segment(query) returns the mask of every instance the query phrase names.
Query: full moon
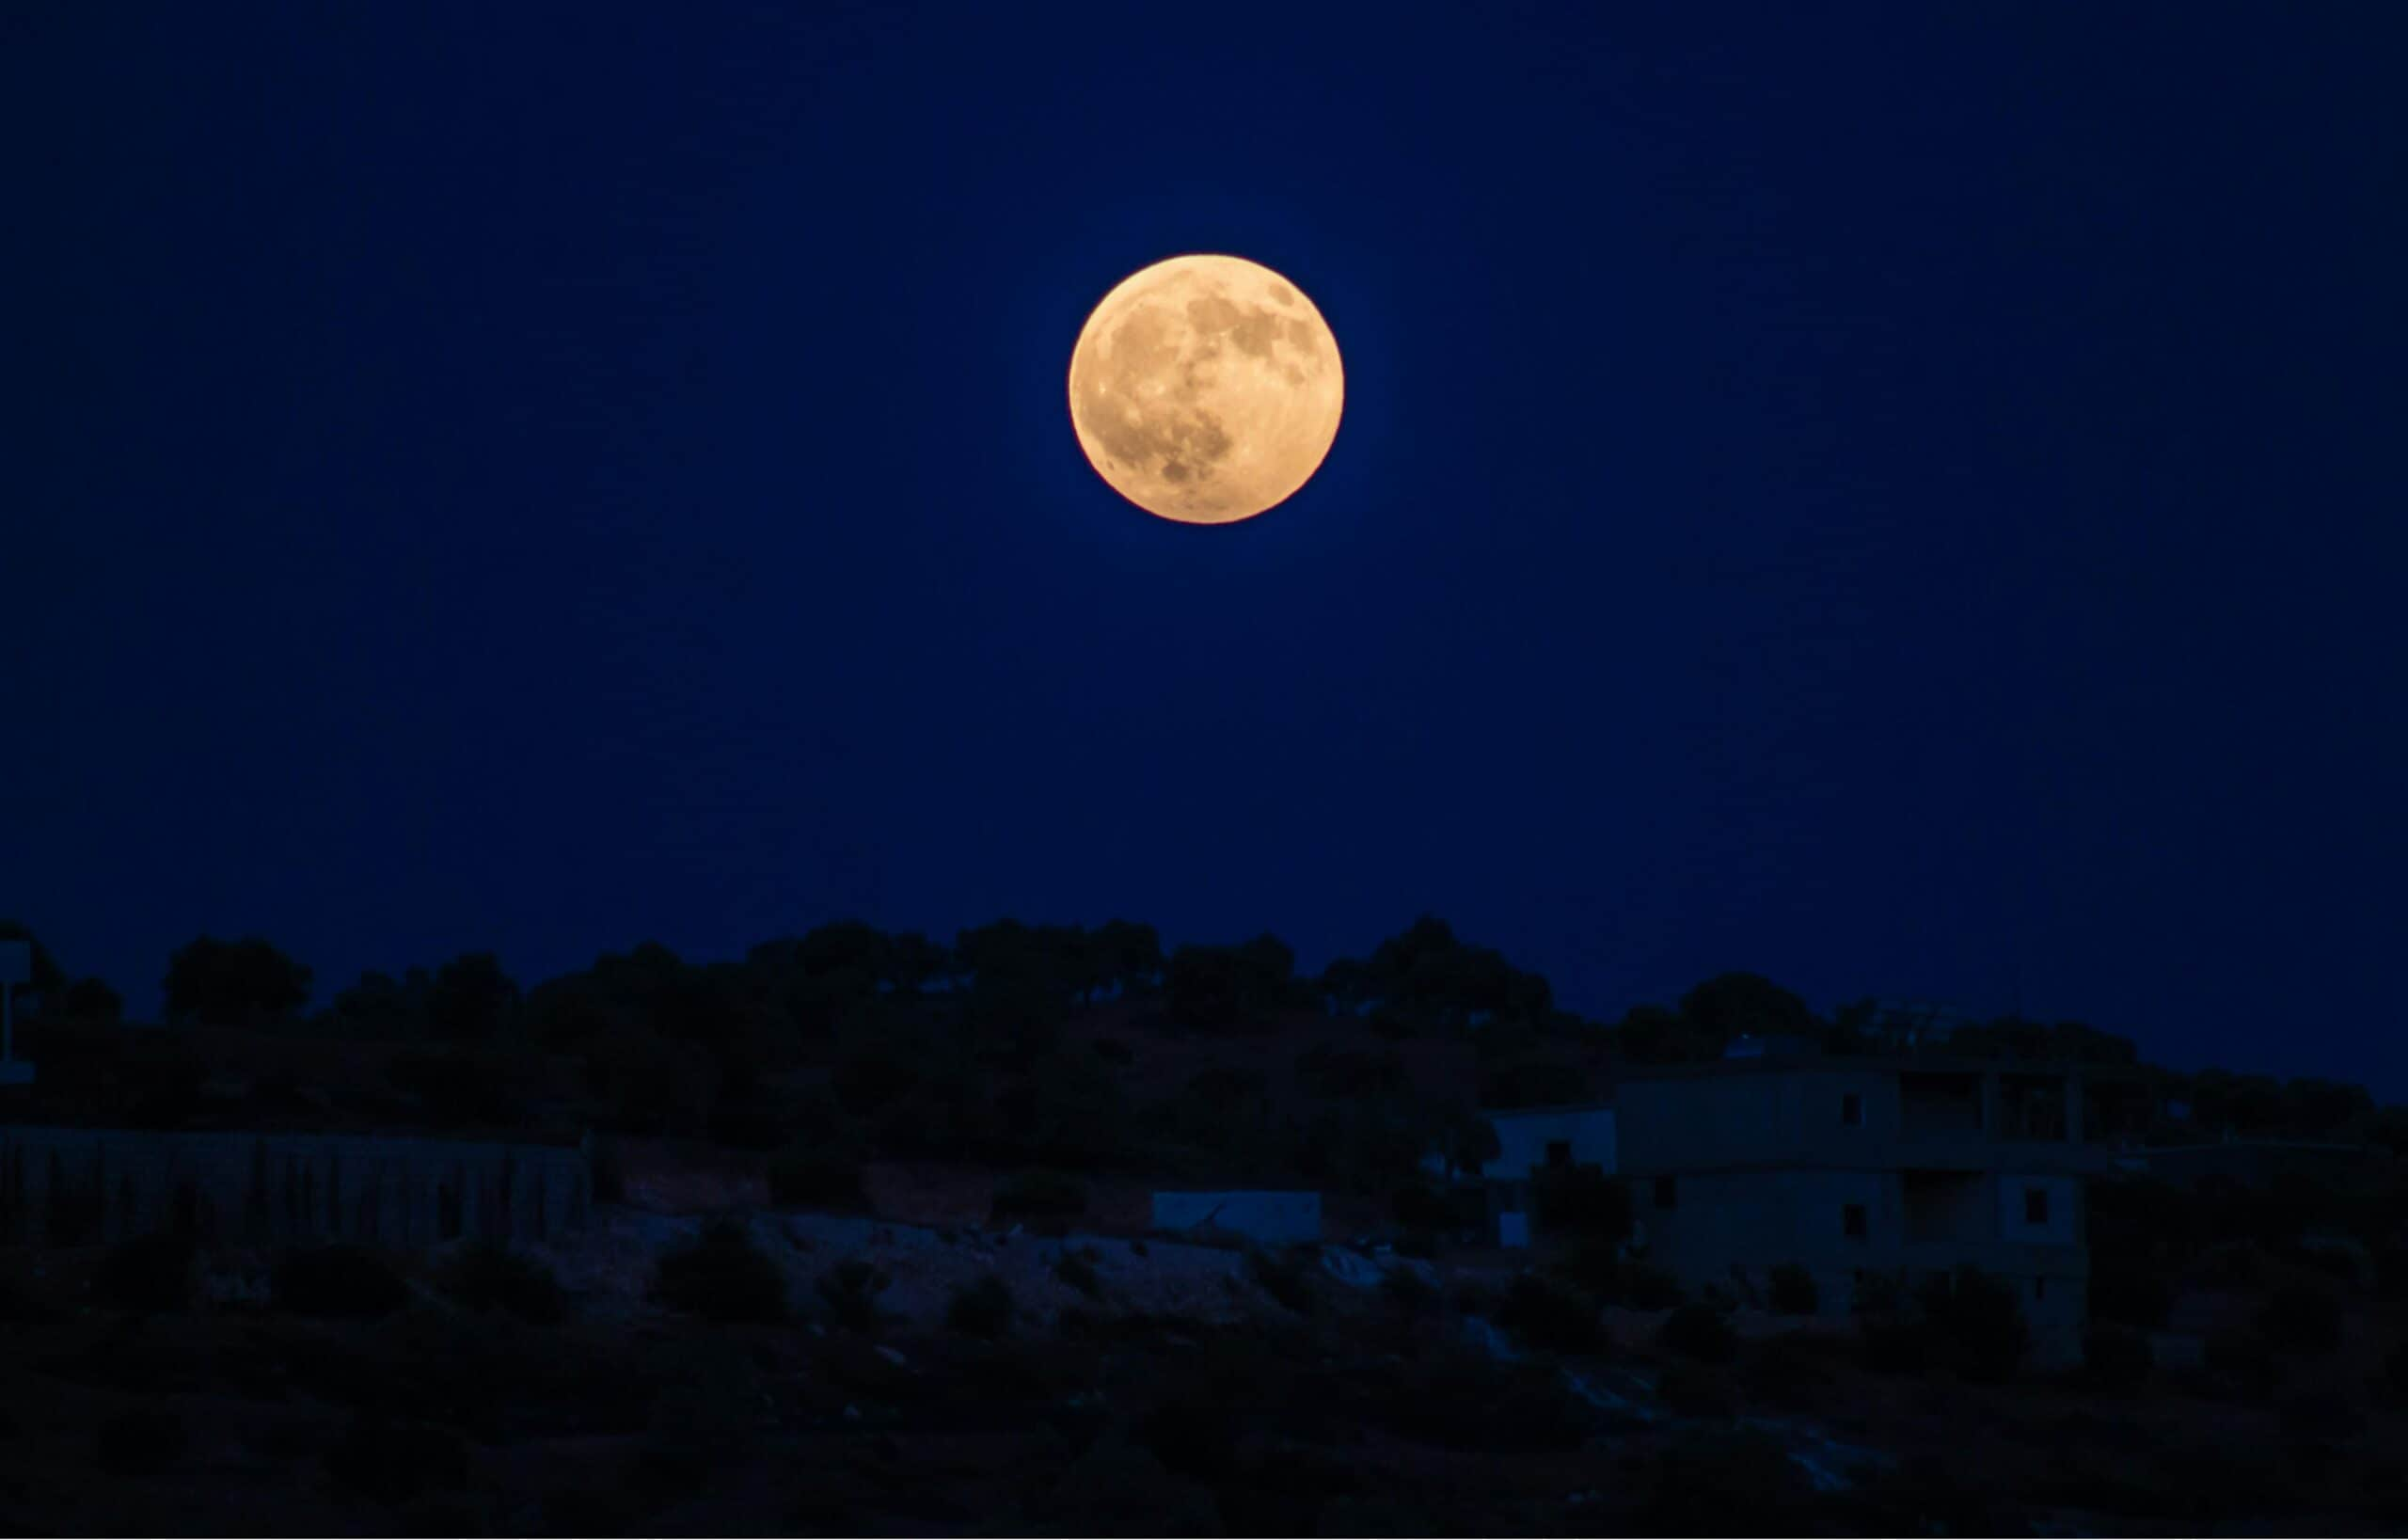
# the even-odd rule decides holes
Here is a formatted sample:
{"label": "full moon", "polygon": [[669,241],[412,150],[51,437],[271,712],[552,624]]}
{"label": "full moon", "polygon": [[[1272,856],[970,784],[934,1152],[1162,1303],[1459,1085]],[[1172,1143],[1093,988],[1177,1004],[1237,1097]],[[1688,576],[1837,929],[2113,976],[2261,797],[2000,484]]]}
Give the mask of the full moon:
{"label": "full moon", "polygon": [[1106,483],[1139,507],[1167,519],[1198,524],[1232,523],[1261,514],[1293,495],[1315,473],[1334,441],[1342,408],[1343,377],[1335,338],[1314,304],[1277,273],[1242,258],[1187,254],[1157,262],[1124,279],[1099,303],[1077,338],[1068,384],[1073,426],[1087,459]]}

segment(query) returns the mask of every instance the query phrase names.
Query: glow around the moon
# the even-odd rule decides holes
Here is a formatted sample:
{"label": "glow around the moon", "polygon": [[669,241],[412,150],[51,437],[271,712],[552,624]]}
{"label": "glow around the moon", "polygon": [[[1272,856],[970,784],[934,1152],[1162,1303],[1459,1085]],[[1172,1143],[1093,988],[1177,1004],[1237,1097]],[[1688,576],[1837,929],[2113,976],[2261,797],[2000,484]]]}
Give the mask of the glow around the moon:
{"label": "glow around the moon", "polygon": [[1342,370],[1334,337],[1313,303],[1277,273],[1244,259],[1189,254],[1152,264],[1122,281],[1101,301],[1082,330],[1070,363],[1069,394],[1073,424],[1087,459],[1109,484],[1144,509],[1169,519],[1207,524],[1236,522],[1261,513],[1292,496],[1315,472],[1334,441],[1343,404]]}

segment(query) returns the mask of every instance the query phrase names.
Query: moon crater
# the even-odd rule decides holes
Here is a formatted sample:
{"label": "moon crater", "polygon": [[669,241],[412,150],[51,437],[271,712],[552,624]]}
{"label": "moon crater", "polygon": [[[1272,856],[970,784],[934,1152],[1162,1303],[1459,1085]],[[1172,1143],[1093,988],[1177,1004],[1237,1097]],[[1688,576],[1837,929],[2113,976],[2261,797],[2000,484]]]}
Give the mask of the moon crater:
{"label": "moon crater", "polygon": [[1269,269],[1232,256],[1198,255],[1168,259],[1128,278],[1101,301],[1081,333],[1070,363],[1069,394],[1074,429],[1092,466],[1108,484],[1139,506],[1168,519],[1224,524],[1253,516],[1291,497],[1315,472],[1334,440],[1344,393],[1335,339],[1311,301]]}

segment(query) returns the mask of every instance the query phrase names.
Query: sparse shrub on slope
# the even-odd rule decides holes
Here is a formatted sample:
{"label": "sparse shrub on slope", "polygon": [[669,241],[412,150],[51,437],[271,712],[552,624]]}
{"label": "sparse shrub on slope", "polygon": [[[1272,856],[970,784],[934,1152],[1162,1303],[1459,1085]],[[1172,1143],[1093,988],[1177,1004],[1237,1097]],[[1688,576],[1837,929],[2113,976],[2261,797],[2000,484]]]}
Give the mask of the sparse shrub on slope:
{"label": "sparse shrub on slope", "polygon": [[1773,1313],[1796,1316],[1811,1316],[1818,1313],[1819,1294],[1814,1276],[1803,1266],[1797,1263],[1785,1263],[1772,1268],[1769,1277],[1768,1302]]}
{"label": "sparse shrub on slope", "polygon": [[1720,1312],[1703,1303],[1688,1303],[1674,1310],[1666,1319],[1659,1334],[1664,1346],[1700,1362],[1717,1364],[1729,1362],[1735,1354],[1736,1339],[1727,1320]]}
{"label": "sparse shrub on slope", "polygon": [[705,1230],[693,1246],[659,1259],[654,1294],[671,1308],[720,1323],[774,1324],[786,1318],[785,1284],[773,1261],[761,1251],[739,1225],[718,1224]]}
{"label": "sparse shrub on slope", "polygon": [[966,1335],[988,1339],[999,1338],[1008,1331],[1017,1310],[1009,1288],[1000,1278],[989,1275],[955,1290],[947,1310],[947,1326]]}
{"label": "sparse shrub on slope", "polygon": [[368,1319],[388,1314],[405,1305],[410,1297],[408,1286],[384,1259],[364,1248],[344,1243],[289,1253],[277,1262],[271,1275],[271,1294],[277,1308],[299,1314],[321,1317]]}
{"label": "sparse shrub on slope", "polygon": [[195,1292],[196,1248],[190,1241],[177,1236],[159,1234],[135,1237],[110,1249],[100,1261],[89,1282],[93,1299],[103,1307],[144,1313],[181,1310],[188,1305]]}
{"label": "sparse shrub on slope", "polygon": [[566,1296],[549,1267],[535,1260],[514,1252],[499,1242],[479,1241],[462,1248],[452,1261],[443,1279],[445,1290],[462,1304],[478,1310],[499,1310],[533,1325],[555,1325],[566,1316]]}

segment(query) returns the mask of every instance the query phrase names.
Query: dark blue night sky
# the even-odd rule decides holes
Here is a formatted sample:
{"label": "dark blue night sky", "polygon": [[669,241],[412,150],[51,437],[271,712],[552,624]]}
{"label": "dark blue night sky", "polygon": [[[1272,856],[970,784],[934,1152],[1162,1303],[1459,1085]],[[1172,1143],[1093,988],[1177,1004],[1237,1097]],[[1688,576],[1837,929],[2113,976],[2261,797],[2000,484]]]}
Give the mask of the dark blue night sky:
{"label": "dark blue night sky", "polygon": [[[491,945],[528,981],[651,937],[704,960],[844,913],[941,934],[987,919],[1153,921],[1169,943],[1278,932],[1314,967],[1436,911],[1603,1017],[1733,967],[1766,972],[1824,1008],[1865,992],[2092,1022],[2169,1063],[2334,1074],[2408,1093],[2399,961],[2408,930],[2408,488],[2401,452],[2408,312],[2408,51],[2391,7],[2052,7],[652,5],[14,6],[0,29],[9,228],[0,908],[150,1013],[168,952],[198,932],[265,934],[317,969],[320,1001],[355,976]],[[1238,252],[1292,277],[1329,317],[1347,361],[1348,416],[1320,477],[1270,516],[1220,530],[1167,525],[1120,501],[1081,459],[1063,402],[1069,349],[1090,306],[1135,267],[1189,249]]]}

